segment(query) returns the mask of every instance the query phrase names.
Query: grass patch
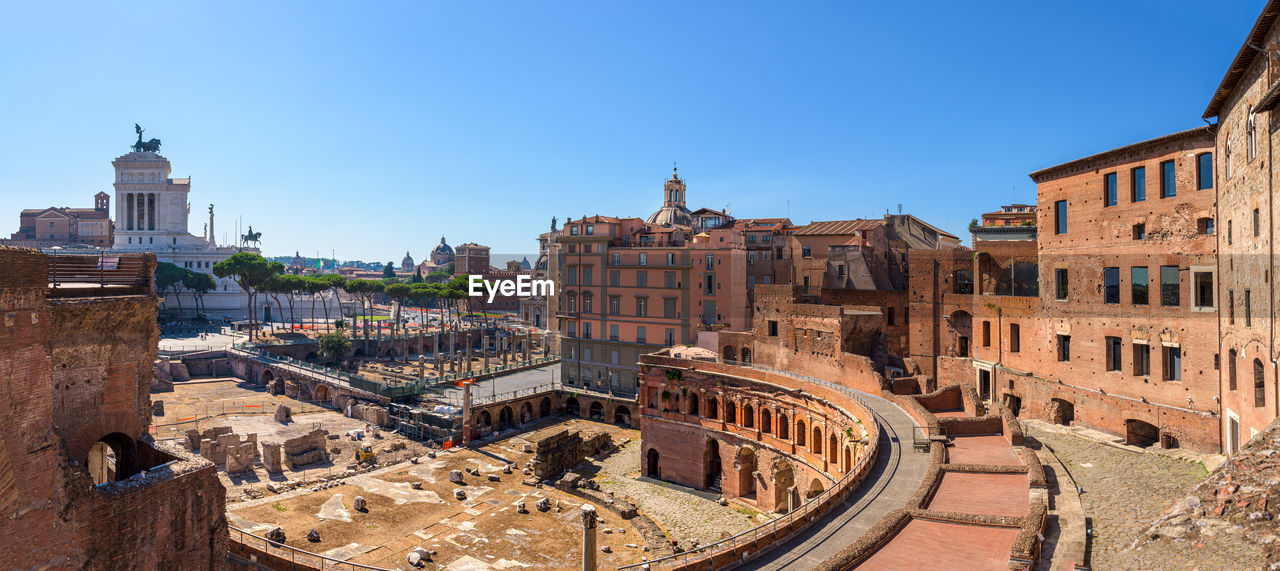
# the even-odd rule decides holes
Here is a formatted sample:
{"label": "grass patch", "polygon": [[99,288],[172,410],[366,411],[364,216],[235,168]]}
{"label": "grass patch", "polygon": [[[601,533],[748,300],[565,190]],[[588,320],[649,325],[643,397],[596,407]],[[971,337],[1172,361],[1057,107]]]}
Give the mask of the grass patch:
{"label": "grass patch", "polygon": [[365,526],[367,530],[374,531],[381,529],[379,525],[375,523],[366,523]]}
{"label": "grass patch", "polygon": [[733,506],[732,509],[737,512],[745,515],[750,518],[754,518],[758,513],[756,510],[743,506]]}
{"label": "grass patch", "polygon": [[616,485],[616,482],[609,480],[603,480],[599,483],[602,485]]}
{"label": "grass patch", "polygon": [[273,509],[280,512],[285,512],[288,508],[284,506],[277,502],[272,504]]}

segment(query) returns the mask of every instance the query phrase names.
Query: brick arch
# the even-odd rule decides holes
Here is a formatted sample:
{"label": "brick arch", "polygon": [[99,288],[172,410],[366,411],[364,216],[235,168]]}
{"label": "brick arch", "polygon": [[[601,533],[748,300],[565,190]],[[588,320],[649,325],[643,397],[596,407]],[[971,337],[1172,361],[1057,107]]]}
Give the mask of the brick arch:
{"label": "brick arch", "polygon": [[318,383],[312,390],[313,400],[317,401],[328,402],[332,401],[332,396],[331,391],[328,386],[322,383]]}
{"label": "brick arch", "polygon": [[112,433],[121,433],[135,440],[142,432],[137,416],[124,412],[101,412],[96,415],[87,423],[81,426],[66,443],[66,450],[69,458],[76,460],[87,466],[87,461],[90,449],[98,440]]}

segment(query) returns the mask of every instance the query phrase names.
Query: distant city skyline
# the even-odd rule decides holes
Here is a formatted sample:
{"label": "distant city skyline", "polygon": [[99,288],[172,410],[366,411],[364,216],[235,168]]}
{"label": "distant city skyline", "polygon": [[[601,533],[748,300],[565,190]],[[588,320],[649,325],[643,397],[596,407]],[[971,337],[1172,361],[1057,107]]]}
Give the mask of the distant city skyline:
{"label": "distant city skyline", "polygon": [[[1065,7],[1012,4],[988,11],[955,4],[785,6],[761,3],[608,5],[592,3],[477,5],[383,3],[353,14],[342,4],[290,4],[250,5],[156,5],[128,12],[90,2],[71,10],[28,3],[10,7],[11,28],[0,39],[0,67],[12,88],[0,91],[8,136],[0,140],[1,234],[14,232],[21,208],[81,205],[111,185],[111,159],[128,152],[137,122],[162,144],[177,177],[192,177],[192,232],[199,232],[203,207],[216,203],[219,242],[229,242],[237,219],[263,233],[261,246],[268,255],[317,252],[351,260],[426,254],[443,233],[454,242],[478,241],[498,252],[534,252],[552,217],[645,216],[660,207],[662,181],[678,161],[692,207],[730,208],[737,217],[789,216],[795,223],[878,216],[902,209],[961,237],[969,221],[1004,204],[1036,202],[1031,171],[1125,144],[1194,127],[1261,2],[1240,2],[1205,10],[1201,3],[1082,3]],[[1170,36],[1180,39],[1176,57],[1150,57]],[[46,22],[58,21],[60,41],[48,42]]]}

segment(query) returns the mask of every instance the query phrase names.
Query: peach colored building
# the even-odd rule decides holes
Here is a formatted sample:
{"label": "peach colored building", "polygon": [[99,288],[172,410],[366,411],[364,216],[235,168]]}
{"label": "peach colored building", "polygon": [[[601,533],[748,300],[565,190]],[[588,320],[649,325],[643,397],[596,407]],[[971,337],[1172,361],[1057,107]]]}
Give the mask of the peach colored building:
{"label": "peach colored building", "polygon": [[40,248],[59,246],[85,245],[101,248],[110,247],[113,242],[114,225],[110,217],[110,197],[104,192],[98,192],[95,196],[94,208],[78,208],[56,207],[23,210],[20,214],[19,230],[7,240],[0,240],[0,245]]}
{"label": "peach colored building", "polygon": [[554,313],[553,327],[561,335],[560,350],[565,385],[626,396],[635,395],[638,356],[666,346],[695,343],[698,329],[745,329],[751,320],[747,289],[747,250],[744,233],[726,222],[715,228],[694,229],[695,219],[684,203],[685,182],[675,174],[664,184],[664,205],[648,219],[595,216],[566,221],[563,228],[549,235],[549,277],[557,282],[557,294],[550,299],[548,311]]}

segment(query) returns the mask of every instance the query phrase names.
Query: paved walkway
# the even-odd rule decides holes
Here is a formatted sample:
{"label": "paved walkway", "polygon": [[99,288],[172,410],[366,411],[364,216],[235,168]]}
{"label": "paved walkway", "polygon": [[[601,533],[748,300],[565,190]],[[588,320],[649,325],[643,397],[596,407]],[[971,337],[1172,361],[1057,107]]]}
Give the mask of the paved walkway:
{"label": "paved walkway", "polygon": [[916,424],[906,413],[888,400],[871,394],[864,397],[882,427],[876,461],[863,484],[824,516],[793,537],[764,551],[758,557],[735,568],[742,569],[812,569],[863,535],[888,512],[902,508],[918,487],[929,466],[929,454],[914,452],[910,444],[903,446],[903,440],[909,441]]}

